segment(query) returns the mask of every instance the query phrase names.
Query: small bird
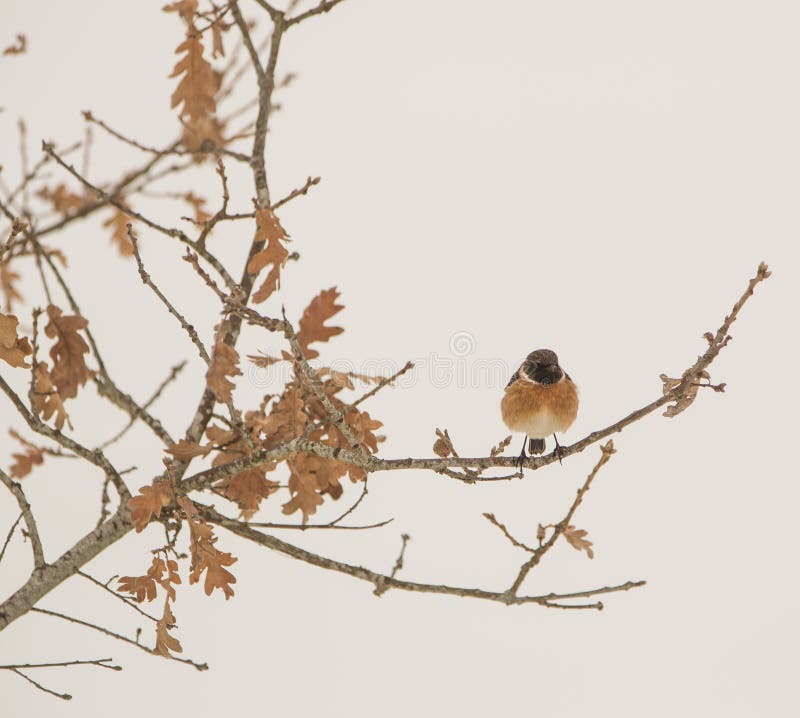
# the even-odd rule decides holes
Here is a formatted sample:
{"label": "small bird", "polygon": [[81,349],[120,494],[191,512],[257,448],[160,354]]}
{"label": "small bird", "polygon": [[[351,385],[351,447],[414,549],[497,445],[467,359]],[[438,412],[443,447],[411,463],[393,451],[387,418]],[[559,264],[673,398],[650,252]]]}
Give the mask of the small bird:
{"label": "small bird", "polygon": [[517,466],[521,468],[526,456],[526,443],[531,454],[542,454],[545,449],[545,438],[552,433],[560,459],[561,448],[554,433],[566,431],[576,418],[578,407],[578,392],[575,384],[559,365],[557,355],[549,349],[541,349],[531,352],[507,384],[501,404],[502,417],[509,430],[523,432],[525,436]]}

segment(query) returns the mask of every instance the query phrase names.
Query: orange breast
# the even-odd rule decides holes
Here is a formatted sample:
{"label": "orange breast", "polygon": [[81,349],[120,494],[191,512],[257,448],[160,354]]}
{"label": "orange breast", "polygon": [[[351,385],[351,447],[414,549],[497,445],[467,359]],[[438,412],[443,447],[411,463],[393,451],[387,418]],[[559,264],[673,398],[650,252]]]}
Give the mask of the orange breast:
{"label": "orange breast", "polygon": [[578,393],[575,384],[567,378],[553,385],[541,385],[519,379],[506,389],[501,405],[502,416],[505,423],[512,431],[522,431],[530,436],[543,438],[555,431],[563,432],[575,421],[578,408]]}

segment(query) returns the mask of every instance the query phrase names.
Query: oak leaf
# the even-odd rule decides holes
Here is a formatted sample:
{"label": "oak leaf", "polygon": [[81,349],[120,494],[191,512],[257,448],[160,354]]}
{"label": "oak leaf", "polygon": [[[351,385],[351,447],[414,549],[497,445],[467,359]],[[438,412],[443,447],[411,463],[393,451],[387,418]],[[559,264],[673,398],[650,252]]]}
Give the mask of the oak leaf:
{"label": "oak leaf", "polygon": [[169,77],[182,76],[171,98],[171,106],[174,108],[181,105],[180,114],[184,124],[194,132],[204,129],[201,123],[208,123],[216,109],[215,94],[218,88],[218,81],[209,62],[203,57],[204,47],[199,33],[193,33],[190,29],[186,39],[178,46],[175,52],[179,54],[183,53],[183,57],[178,61]]}
{"label": "oak leaf", "polygon": [[[307,523],[308,518],[316,512],[317,508],[323,504],[324,500],[319,491],[317,472],[324,469],[324,460],[311,454],[298,454],[286,460],[291,472],[288,483],[291,499],[283,505],[282,510],[284,514],[289,515],[299,510],[302,512],[302,524]],[[327,487],[333,476],[330,474],[320,477]],[[340,472],[345,473],[346,469]]]}
{"label": "oak leaf", "polygon": [[4,310],[11,312],[14,302],[21,302],[23,298],[16,285],[20,278],[20,274],[12,270],[9,263],[10,260],[5,260],[0,265],[0,291],[2,291],[4,298]]}
{"label": "oak leaf", "polygon": [[272,404],[270,414],[265,417],[254,420],[254,428],[265,435],[265,443],[268,449],[302,435],[310,417],[304,412],[305,402],[296,383],[292,382],[286,385],[284,392],[280,399]]}
{"label": "oak leaf", "polygon": [[17,336],[18,318],[14,315],[6,315],[0,314],[0,358],[11,366],[17,368],[26,368],[31,366],[25,361],[25,357],[31,354],[32,350],[27,338]]}
{"label": "oak leaf", "polygon": [[77,394],[78,387],[84,385],[91,375],[85,361],[84,354],[88,353],[90,347],[78,332],[88,326],[87,320],[79,315],[63,315],[61,309],[50,304],[47,308],[47,314],[50,320],[45,329],[46,336],[57,340],[49,352],[54,365],[50,375],[62,399],[74,398]]}
{"label": "oak leaf", "polygon": [[172,490],[170,484],[165,481],[156,481],[152,484],[144,486],[139,489],[140,496],[131,497],[128,502],[128,507],[131,512],[131,517],[137,533],[143,531],[153,516],[158,517],[162,509],[169,505],[172,498]]}
{"label": "oak leaf", "polygon": [[178,571],[178,563],[173,560],[165,560],[156,556],[152,560],[151,565],[145,575],[136,577],[126,576],[121,577],[118,582],[118,591],[132,594],[139,603],[155,599],[157,592],[157,585],[161,586],[172,601],[176,596],[173,584],[180,584],[181,580]]}
{"label": "oak leaf", "polygon": [[592,546],[592,542],[586,539],[587,531],[582,529],[578,529],[572,525],[568,525],[566,529],[564,529],[563,534],[572,547],[579,551],[585,551],[591,560],[594,556]]}
{"label": "oak leaf", "polygon": [[211,216],[207,211],[205,207],[207,200],[200,196],[194,194],[194,193],[190,191],[182,195],[182,199],[192,206],[194,213],[194,221],[199,224],[203,224],[209,220]]}
{"label": "oak leaf", "polygon": [[60,431],[65,423],[73,430],[72,424],[64,406],[63,400],[53,382],[45,362],[38,362],[34,371],[33,403],[35,411],[46,421],[50,420],[51,416],[55,416],[55,426]]}
{"label": "oak leaf", "polygon": [[265,301],[280,285],[280,273],[288,258],[289,252],[281,242],[288,240],[288,236],[276,216],[270,208],[266,207],[257,211],[256,216],[257,229],[254,241],[258,243],[263,243],[264,247],[250,259],[247,268],[248,274],[257,274],[267,266],[272,266],[261,286],[253,295],[253,300],[256,304]]}
{"label": "oak leaf", "polygon": [[167,4],[161,9],[165,12],[177,12],[184,21],[189,25],[193,24],[194,15],[198,7],[198,0],[180,0]]}
{"label": "oak leaf", "polygon": [[17,33],[15,42],[4,49],[2,54],[5,56],[24,54],[27,49],[27,37],[21,33]]}
{"label": "oak leaf", "polygon": [[103,227],[111,229],[111,237],[112,243],[117,249],[120,255],[124,257],[128,257],[133,256],[133,246],[128,233],[127,225],[133,221],[132,217],[115,207],[111,216],[103,222]]}
{"label": "oak leaf", "polygon": [[224,341],[229,325],[227,321],[223,321],[215,327],[215,344],[210,363],[206,376],[207,385],[219,402],[227,403],[232,400],[232,392],[236,385],[228,378],[243,374],[238,366],[239,356],[235,349]]}
{"label": "oak leaf", "polygon": [[305,358],[310,359],[319,356],[319,352],[308,347],[312,342],[326,342],[332,337],[342,333],[345,329],[335,326],[324,326],[326,322],[345,307],[335,303],[340,293],[333,287],[322,291],[315,297],[311,301],[304,311],[299,323],[297,338]]}
{"label": "oak leaf", "polygon": [[36,196],[50,203],[55,211],[64,216],[67,216],[80,209],[86,204],[86,196],[72,192],[67,188],[65,184],[61,183],[53,188],[44,187],[37,192]]}
{"label": "oak leaf", "polygon": [[229,553],[219,551],[215,546],[217,539],[214,534],[213,530],[199,514],[192,501],[188,497],[184,496],[178,499],[178,503],[184,511],[190,528],[191,571],[189,579],[190,584],[198,583],[205,571],[204,591],[209,596],[215,588],[221,589],[227,601],[234,594],[231,584],[236,583],[236,578],[224,567],[232,565],[238,560]]}
{"label": "oak leaf", "polygon": [[164,610],[161,619],[157,620],[156,631],[156,641],[152,653],[167,657],[171,657],[171,652],[182,653],[182,646],[178,640],[169,634],[169,630],[175,627],[175,618],[170,607],[169,599],[165,599]]}
{"label": "oak leaf", "polygon": [[178,443],[171,446],[165,450],[180,461],[186,462],[198,456],[207,456],[213,448],[212,446],[202,446],[196,443],[181,439]]}
{"label": "oak leaf", "polygon": [[44,458],[44,450],[29,442],[11,428],[8,433],[19,442],[24,447],[24,453],[15,453],[11,455],[14,461],[10,468],[10,475],[14,478],[22,478],[30,474],[34,466],[43,464]]}
{"label": "oak leaf", "polygon": [[[675,399],[675,403],[668,405],[663,413],[664,416],[671,418],[676,416],[690,407],[696,398],[700,385],[700,379],[710,380],[710,375],[705,369],[699,373],[694,382],[689,385],[684,392]],[[660,376],[663,384],[662,390],[664,395],[666,395],[682,383],[686,377],[685,373],[681,378],[671,378],[662,373]]]}
{"label": "oak leaf", "polygon": [[438,427],[436,430],[437,439],[433,446],[433,450],[436,455],[445,458],[451,455],[455,455],[455,451],[447,429],[445,429],[443,433]]}
{"label": "oak leaf", "polygon": [[508,435],[508,436],[498,443],[498,445],[494,447],[490,450],[490,456],[493,458],[502,454],[504,450],[508,447],[512,439],[512,435]]}
{"label": "oak leaf", "polygon": [[216,483],[213,487],[220,493],[239,507],[243,519],[248,520],[254,515],[259,508],[261,501],[267,498],[278,490],[280,484],[266,478],[267,471],[276,468],[274,463],[251,468],[225,478]]}
{"label": "oak leaf", "polygon": [[282,361],[283,357],[275,357],[260,351],[258,355],[248,355],[248,360],[256,366],[260,368],[267,368],[272,365]]}

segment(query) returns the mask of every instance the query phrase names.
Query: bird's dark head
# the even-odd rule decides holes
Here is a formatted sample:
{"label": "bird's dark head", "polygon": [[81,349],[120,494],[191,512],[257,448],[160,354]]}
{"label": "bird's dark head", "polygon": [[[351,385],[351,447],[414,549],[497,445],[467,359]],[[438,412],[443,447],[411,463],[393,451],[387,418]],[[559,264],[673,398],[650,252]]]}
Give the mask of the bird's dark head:
{"label": "bird's dark head", "polygon": [[522,368],[527,377],[536,383],[547,385],[557,383],[563,376],[563,372],[559,365],[557,355],[552,350],[544,349],[540,349],[532,352],[527,356]]}

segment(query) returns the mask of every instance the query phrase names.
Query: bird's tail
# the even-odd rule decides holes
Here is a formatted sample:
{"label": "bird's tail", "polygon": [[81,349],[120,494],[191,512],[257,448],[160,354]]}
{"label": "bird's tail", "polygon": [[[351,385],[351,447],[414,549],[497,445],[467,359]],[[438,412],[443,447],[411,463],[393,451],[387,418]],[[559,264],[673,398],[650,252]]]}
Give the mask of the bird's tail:
{"label": "bird's tail", "polygon": [[545,449],[545,440],[541,438],[529,438],[528,443],[528,449],[530,454],[540,454],[544,453]]}

